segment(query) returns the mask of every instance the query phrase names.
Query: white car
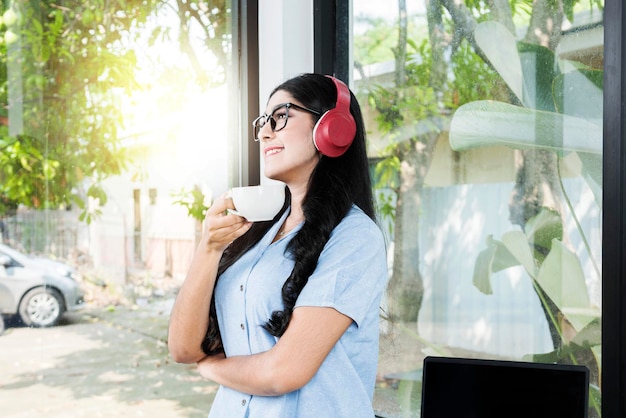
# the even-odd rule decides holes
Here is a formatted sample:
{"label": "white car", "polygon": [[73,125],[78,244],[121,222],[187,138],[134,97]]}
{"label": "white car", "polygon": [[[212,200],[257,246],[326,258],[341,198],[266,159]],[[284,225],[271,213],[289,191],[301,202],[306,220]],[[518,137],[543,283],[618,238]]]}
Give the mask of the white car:
{"label": "white car", "polygon": [[37,327],[48,327],[56,325],[65,312],[79,309],[84,303],[84,294],[78,281],[75,269],[63,263],[49,259],[26,255],[7,246],[0,244],[0,316],[12,316],[17,315],[26,326]]}

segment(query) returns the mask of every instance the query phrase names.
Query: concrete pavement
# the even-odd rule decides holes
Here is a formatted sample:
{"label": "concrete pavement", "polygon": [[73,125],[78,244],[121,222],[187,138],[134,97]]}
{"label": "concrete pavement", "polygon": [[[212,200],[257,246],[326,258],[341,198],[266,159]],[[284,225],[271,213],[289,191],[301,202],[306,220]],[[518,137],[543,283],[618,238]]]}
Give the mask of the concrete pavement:
{"label": "concrete pavement", "polygon": [[87,309],[80,312],[67,314],[59,326],[46,329],[31,329],[8,324],[4,335],[0,336],[0,416],[7,418],[149,417],[158,418],[206,417],[217,387],[214,383],[203,380],[197,373],[194,366],[176,364],[170,360],[166,345],[167,325],[172,300],[162,300],[140,306],[97,309]]}

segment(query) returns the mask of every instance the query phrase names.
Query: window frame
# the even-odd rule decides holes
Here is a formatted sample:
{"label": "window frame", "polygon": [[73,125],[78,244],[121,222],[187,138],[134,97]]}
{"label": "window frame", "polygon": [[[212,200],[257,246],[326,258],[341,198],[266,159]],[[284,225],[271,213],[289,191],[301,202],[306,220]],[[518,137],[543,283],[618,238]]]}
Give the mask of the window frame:
{"label": "window frame", "polygon": [[259,113],[259,0],[233,0],[232,5],[232,14],[233,37],[232,60],[233,64],[231,75],[234,87],[231,93],[233,106],[232,131],[237,133],[237,141],[233,141],[231,154],[234,160],[231,165],[230,184],[244,186],[260,184],[260,164],[259,157],[260,147],[258,143],[252,140],[252,127],[250,123]]}
{"label": "window frame", "polygon": [[626,194],[624,188],[626,184],[626,153],[624,124],[626,120],[626,110],[623,105],[626,94],[626,76],[623,64],[626,55],[624,39],[626,32],[624,21],[626,17],[626,8],[621,0],[605,0],[604,19],[604,83],[603,124],[603,168],[602,277],[602,415],[606,417],[626,416],[626,333],[625,306],[623,302],[626,298]]}
{"label": "window frame", "polygon": [[351,59],[351,6],[352,2],[329,0],[314,0],[314,71],[323,74],[331,74],[347,83],[351,80],[349,69]]}

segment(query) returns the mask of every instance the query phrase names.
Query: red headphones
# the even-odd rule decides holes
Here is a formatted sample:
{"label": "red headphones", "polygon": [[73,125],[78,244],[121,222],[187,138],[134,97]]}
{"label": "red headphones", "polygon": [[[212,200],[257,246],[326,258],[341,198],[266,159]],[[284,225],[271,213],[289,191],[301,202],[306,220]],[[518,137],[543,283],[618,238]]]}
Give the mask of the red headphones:
{"label": "red headphones", "polygon": [[350,111],[350,105],[351,97],[349,88],[343,82],[332,76],[328,76],[334,83],[337,90],[337,98],[335,108],[329,110],[323,114],[316,124],[313,130],[313,135],[314,143],[319,152],[328,157],[337,157],[342,155],[349,147],[354,139],[356,132],[356,123]]}

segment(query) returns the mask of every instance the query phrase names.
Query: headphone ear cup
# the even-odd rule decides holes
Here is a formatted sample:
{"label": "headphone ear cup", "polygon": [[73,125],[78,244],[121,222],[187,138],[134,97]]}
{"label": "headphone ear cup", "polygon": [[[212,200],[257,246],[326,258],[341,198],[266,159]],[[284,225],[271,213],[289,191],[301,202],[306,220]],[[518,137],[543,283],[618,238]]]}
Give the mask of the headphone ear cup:
{"label": "headphone ear cup", "polygon": [[351,114],[340,111],[335,108],[328,111],[319,119],[314,128],[313,133],[314,142],[317,149],[324,155],[331,157],[337,157],[341,155],[348,149],[352,142],[356,133],[356,126]]}
{"label": "headphone ear cup", "polygon": [[313,131],[313,137],[314,143],[319,152],[328,157],[337,157],[342,155],[350,146],[356,134],[356,123],[350,111],[350,106],[351,96],[349,88],[341,81],[331,76],[327,76],[332,80],[336,87],[337,91],[337,96],[335,108],[329,110],[323,114],[316,124]]}

